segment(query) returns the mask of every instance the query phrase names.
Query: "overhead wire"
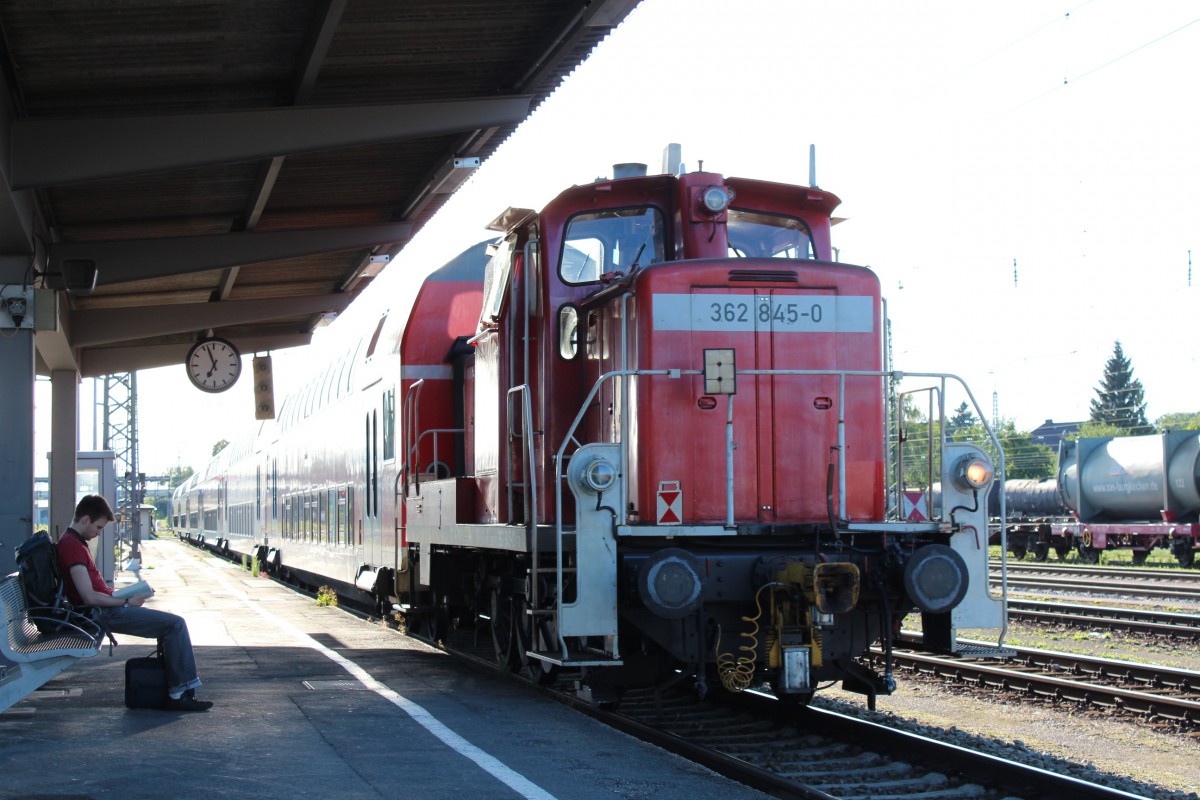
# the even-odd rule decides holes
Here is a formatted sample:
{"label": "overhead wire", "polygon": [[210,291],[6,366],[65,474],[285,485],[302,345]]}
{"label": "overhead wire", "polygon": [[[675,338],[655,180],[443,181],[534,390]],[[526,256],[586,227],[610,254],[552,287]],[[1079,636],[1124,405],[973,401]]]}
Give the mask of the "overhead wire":
{"label": "overhead wire", "polygon": [[1003,53],[1055,24],[1066,21],[1070,16],[1095,1],[1093,0],[1087,0],[1072,9],[1051,19],[1043,24],[1003,46],[991,52],[960,70],[955,77],[965,74],[978,66]]}
{"label": "overhead wire", "polygon": [[1168,38],[1184,30],[1200,21],[1199,17],[1140,45],[1093,68],[1072,79],[1064,78],[1062,84],[1055,86],[1051,89],[1036,96],[1025,102],[1006,110],[1006,114],[1021,109],[1082,80],[1128,57]]}

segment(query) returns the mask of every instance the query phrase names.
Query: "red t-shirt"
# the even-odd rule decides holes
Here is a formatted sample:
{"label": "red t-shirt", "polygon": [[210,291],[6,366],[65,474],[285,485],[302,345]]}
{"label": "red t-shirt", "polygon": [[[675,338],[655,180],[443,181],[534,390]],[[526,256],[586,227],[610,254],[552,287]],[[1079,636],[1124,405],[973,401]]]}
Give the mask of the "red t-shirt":
{"label": "red t-shirt", "polygon": [[97,593],[111,595],[113,590],[105,582],[96,565],[86,542],[74,529],[68,528],[57,543],[57,553],[60,570],[65,586],[67,599],[73,604],[82,606],[82,598],[80,597],[70,573],[71,567],[81,564],[87,568],[92,587]]}

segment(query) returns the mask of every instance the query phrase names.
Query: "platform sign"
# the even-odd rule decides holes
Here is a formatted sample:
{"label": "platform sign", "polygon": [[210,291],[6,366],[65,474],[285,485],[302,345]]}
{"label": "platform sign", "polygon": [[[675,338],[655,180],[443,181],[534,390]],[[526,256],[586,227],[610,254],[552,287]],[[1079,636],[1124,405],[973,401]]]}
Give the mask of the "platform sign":
{"label": "platform sign", "polygon": [[680,481],[661,481],[657,493],[657,513],[656,517],[658,525],[682,525],[682,490]]}
{"label": "platform sign", "polygon": [[914,522],[927,522],[929,518],[925,491],[905,491],[903,494],[903,515],[906,520]]}

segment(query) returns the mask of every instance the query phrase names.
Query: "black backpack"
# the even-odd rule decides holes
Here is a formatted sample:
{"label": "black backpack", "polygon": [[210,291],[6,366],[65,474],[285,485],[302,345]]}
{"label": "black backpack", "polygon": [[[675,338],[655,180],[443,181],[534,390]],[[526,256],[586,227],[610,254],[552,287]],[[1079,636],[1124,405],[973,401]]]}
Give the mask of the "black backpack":
{"label": "black backpack", "polygon": [[60,629],[55,620],[64,620],[70,617],[72,608],[64,593],[65,589],[59,566],[56,547],[47,532],[39,531],[22,543],[17,550],[16,559],[29,617],[41,633],[54,633]]}

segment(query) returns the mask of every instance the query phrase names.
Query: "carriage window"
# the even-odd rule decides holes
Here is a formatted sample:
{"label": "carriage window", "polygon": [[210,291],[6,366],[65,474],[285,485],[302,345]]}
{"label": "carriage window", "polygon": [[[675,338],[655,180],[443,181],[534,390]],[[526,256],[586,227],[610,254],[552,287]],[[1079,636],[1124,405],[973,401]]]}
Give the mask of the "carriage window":
{"label": "carriage window", "polygon": [[321,531],[320,540],[328,544],[334,540],[334,525],[332,524],[336,511],[336,501],[335,490],[331,489],[327,489],[320,497],[320,517]]}
{"label": "carriage window", "polygon": [[636,265],[644,266],[664,260],[665,238],[661,213],[650,206],[580,214],[572,217],[567,226],[559,269],[560,278],[568,284],[583,284],[596,282],[605,273],[628,272]]}
{"label": "carriage window", "polygon": [[734,209],[729,209],[727,231],[730,257],[759,257],[797,259],[814,259],[811,232],[807,224],[798,218]]}
{"label": "carriage window", "polygon": [[346,544],[346,537],[348,514],[348,510],[347,501],[349,492],[347,487],[338,488],[337,497],[336,532],[335,541],[337,545],[341,546]]}
{"label": "carriage window", "polygon": [[395,388],[390,388],[382,395],[383,417],[383,460],[392,460],[395,456]]}

